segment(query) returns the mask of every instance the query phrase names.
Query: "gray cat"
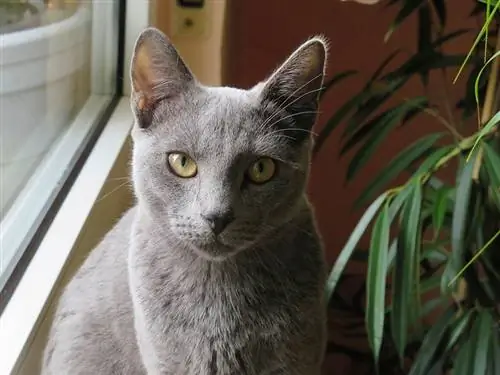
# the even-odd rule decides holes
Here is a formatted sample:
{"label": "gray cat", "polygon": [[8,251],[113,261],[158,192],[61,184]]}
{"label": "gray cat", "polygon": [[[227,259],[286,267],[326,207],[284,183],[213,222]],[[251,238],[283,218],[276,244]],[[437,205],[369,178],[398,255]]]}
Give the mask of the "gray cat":
{"label": "gray cat", "polygon": [[305,192],[309,169],[312,139],[310,130],[316,118],[319,92],[323,82],[326,53],[325,41],[317,37],[306,42],[267,80],[248,90],[224,87],[205,87],[198,82],[164,35],[156,29],[148,28],[137,39],[131,70],[132,106],[136,121],[132,133],[134,145],[132,174],[137,203],[104,238],[66,288],[60,300],[45,352],[42,374],[47,375],[279,375],[319,375],[325,349],[326,329],[326,309],[323,292],[326,271],[322,246]]}

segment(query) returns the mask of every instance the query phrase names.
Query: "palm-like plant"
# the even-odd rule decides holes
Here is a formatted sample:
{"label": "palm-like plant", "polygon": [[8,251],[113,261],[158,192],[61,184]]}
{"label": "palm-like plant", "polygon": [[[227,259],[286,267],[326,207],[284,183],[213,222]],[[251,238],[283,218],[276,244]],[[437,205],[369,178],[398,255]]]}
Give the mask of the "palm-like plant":
{"label": "palm-like plant", "polygon": [[[483,3],[470,2],[474,14],[484,13],[484,26],[479,30],[446,30],[446,14],[452,8],[453,0],[388,0],[388,5],[400,7],[396,17],[385,37],[386,41],[409,16],[418,17],[418,36],[417,51],[395,70],[386,71],[396,52],[383,61],[359,93],[350,99],[328,120],[318,137],[315,152],[319,151],[331,132],[342,122],[347,124],[343,133],[344,144],[341,153],[356,150],[348,168],[347,179],[352,180],[382,144],[387,135],[397,128],[409,126],[416,116],[425,116],[443,126],[444,132],[428,134],[407,147],[366,187],[357,204],[368,208],[352,233],[335,264],[329,278],[327,292],[330,297],[360,239],[371,225],[371,241],[368,259],[366,321],[369,341],[377,362],[382,344],[392,346],[402,361],[410,356],[412,362],[411,375],[452,374],[500,374],[500,229],[500,67],[497,58],[500,54],[499,0],[487,0]],[[404,99],[388,109],[381,109],[412,77],[419,76],[425,91],[430,73],[436,70],[453,79],[447,72],[453,72],[456,79],[467,79],[466,89],[458,103],[446,102],[444,115],[426,95]],[[478,33],[473,48],[462,55],[449,55],[444,52],[448,43],[463,36],[468,32]],[[329,90],[354,73],[344,72],[333,78],[324,90]],[[451,182],[437,178],[443,168],[452,169],[457,177]],[[394,179],[404,173],[409,174],[406,183],[398,186],[390,185]],[[425,326],[423,318],[436,311],[438,316],[433,325]]]}

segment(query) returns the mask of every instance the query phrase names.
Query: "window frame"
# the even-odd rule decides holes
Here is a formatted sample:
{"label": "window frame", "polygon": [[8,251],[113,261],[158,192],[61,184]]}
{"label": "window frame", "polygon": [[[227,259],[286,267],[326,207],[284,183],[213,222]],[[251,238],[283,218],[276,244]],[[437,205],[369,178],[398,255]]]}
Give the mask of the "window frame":
{"label": "window frame", "polygon": [[[90,212],[95,205],[118,156],[127,143],[133,119],[129,104],[130,86],[129,70],[131,57],[137,36],[143,29],[149,25],[151,1],[119,0],[122,4],[119,14],[118,46],[119,52],[116,64],[119,79],[115,88],[116,95],[112,98],[111,102],[91,133],[66,179],[54,199],[13,271],[6,285],[0,292],[0,373],[6,375],[16,373],[25,358],[27,349],[44,317],[44,313],[64,271]],[[99,78],[93,78],[92,85],[99,85]],[[110,64],[103,64],[103,70]]]}

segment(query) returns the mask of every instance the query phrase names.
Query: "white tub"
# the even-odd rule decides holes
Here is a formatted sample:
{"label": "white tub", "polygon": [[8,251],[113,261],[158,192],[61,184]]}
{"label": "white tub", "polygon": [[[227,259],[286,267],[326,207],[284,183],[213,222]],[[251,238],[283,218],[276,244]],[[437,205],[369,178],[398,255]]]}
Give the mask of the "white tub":
{"label": "white tub", "polygon": [[70,122],[75,113],[83,103],[77,103],[82,96],[82,85],[81,72],[83,67],[89,63],[89,43],[91,20],[89,9],[82,7],[63,21],[26,30],[0,35],[0,218],[3,216],[15,197],[38,164]]}

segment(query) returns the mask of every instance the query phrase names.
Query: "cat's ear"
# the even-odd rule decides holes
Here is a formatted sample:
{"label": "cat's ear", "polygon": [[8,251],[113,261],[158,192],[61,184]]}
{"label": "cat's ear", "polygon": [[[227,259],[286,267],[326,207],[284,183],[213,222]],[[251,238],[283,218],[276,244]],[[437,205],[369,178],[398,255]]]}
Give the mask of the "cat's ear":
{"label": "cat's ear", "polygon": [[287,112],[292,114],[300,112],[312,112],[311,116],[306,116],[304,119],[307,127],[311,127],[315,121],[319,97],[324,78],[325,72],[327,53],[327,42],[325,38],[318,36],[310,39],[300,46],[272,75],[264,84],[261,94],[261,98],[263,102],[271,102]]}
{"label": "cat's ear", "polygon": [[163,33],[155,28],[147,28],[139,36],[135,45],[131,64],[132,106],[136,115],[139,127],[146,128],[150,126],[153,118],[153,112],[159,101],[166,100],[173,98],[183,93],[194,85],[195,78],[175,48]]}

